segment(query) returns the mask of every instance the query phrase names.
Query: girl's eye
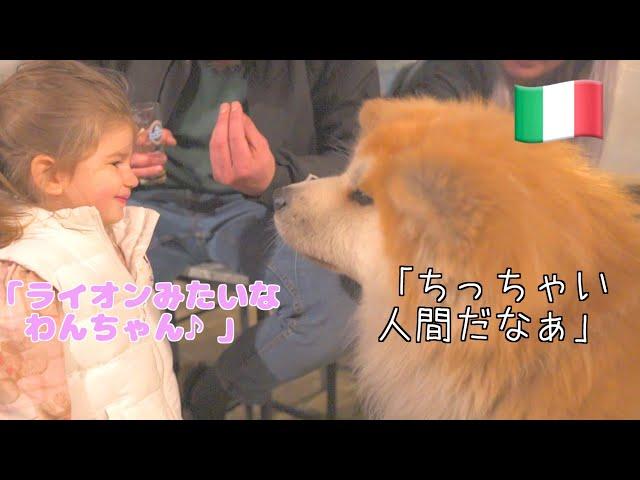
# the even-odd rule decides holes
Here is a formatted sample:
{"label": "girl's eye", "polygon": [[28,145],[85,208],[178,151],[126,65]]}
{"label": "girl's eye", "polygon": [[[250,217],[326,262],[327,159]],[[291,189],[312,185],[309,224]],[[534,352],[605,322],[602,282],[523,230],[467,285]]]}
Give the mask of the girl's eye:
{"label": "girl's eye", "polygon": [[365,206],[372,205],[374,202],[373,198],[369,196],[360,190],[356,190],[351,192],[349,196],[350,200],[354,201],[360,205]]}

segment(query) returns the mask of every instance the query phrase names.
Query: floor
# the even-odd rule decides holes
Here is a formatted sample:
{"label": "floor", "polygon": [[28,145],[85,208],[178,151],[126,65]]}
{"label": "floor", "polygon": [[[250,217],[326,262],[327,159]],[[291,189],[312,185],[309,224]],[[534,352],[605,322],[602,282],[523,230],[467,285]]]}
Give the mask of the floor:
{"label": "floor", "polygon": [[[180,365],[178,376],[180,383],[191,366],[203,361],[212,362],[228,347],[218,344],[217,337],[225,334],[225,320],[228,315],[234,319],[236,331],[236,338],[240,331],[240,311],[227,312],[220,310],[213,310],[199,315],[205,325],[204,332],[196,336],[195,341],[189,342],[183,340],[179,343],[177,349]],[[324,388],[326,371],[322,369],[311,373],[306,376],[278,387],[273,393],[273,400],[321,416],[325,416],[327,409],[327,396]],[[363,419],[356,396],[352,374],[347,367],[347,358],[338,363],[337,388],[337,419]],[[228,414],[227,419],[232,420],[246,420],[246,410],[244,406],[239,406]],[[290,420],[296,419],[289,414],[273,410],[273,420]],[[192,313],[183,309],[177,312],[178,318],[182,318]],[[258,418],[258,409],[254,408],[255,418]],[[255,322],[255,318],[250,320],[251,325]]]}

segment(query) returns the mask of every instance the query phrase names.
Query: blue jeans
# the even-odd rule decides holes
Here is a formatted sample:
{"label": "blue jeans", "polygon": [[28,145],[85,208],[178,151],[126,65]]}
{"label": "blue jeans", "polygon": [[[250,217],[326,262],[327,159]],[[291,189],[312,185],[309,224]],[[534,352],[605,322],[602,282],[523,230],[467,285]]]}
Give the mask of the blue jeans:
{"label": "blue jeans", "polygon": [[336,360],[348,348],[345,342],[347,323],[357,305],[343,287],[339,276],[322,268],[297,254],[278,238],[270,211],[263,205],[246,199],[241,194],[209,195],[190,195],[201,203],[218,198],[220,205],[202,213],[187,208],[184,198],[191,196],[187,193],[164,191],[137,191],[130,202],[159,211],[160,217],[148,254],[153,269],[156,282],[172,281],[189,266],[209,261],[219,262],[250,277],[252,281],[261,280],[266,284],[278,284],[281,288],[278,297],[281,306],[254,329],[242,335],[223,353],[216,366],[220,380],[230,395],[246,403],[263,403],[270,391],[279,384],[299,377]]}

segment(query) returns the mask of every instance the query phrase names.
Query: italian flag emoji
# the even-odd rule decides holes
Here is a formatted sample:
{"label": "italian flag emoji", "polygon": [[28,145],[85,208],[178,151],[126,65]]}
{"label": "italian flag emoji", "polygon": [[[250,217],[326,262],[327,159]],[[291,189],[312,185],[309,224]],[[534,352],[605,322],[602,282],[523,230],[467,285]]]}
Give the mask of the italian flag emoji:
{"label": "italian flag emoji", "polygon": [[539,143],[553,140],[566,139],[584,136],[602,138],[603,134],[603,87],[601,82],[586,80],[564,82],[541,87],[525,87],[516,85],[514,95],[515,137],[517,141],[529,143]]}

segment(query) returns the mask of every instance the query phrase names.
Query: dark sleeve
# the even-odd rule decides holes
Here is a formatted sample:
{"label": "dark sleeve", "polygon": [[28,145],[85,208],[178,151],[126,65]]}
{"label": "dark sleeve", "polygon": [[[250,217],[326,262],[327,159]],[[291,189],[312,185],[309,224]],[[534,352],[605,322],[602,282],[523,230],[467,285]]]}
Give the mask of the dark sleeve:
{"label": "dark sleeve", "polygon": [[258,199],[263,203],[271,206],[273,192],[278,188],[305,180],[310,175],[324,177],[340,174],[345,168],[358,131],[358,114],[363,102],[368,99],[380,96],[379,74],[376,61],[308,61],[307,70],[309,74],[318,149],[317,154],[309,155],[297,155],[283,148],[273,152],[277,164],[275,177],[270,186]]}
{"label": "dark sleeve", "polygon": [[417,96],[424,95],[444,100],[453,99],[460,100],[469,98],[473,96],[479,96],[486,99],[491,95],[496,73],[496,68],[492,61],[483,61],[430,60],[432,61],[420,61],[405,72],[403,77],[395,84],[391,93],[394,97]]}

